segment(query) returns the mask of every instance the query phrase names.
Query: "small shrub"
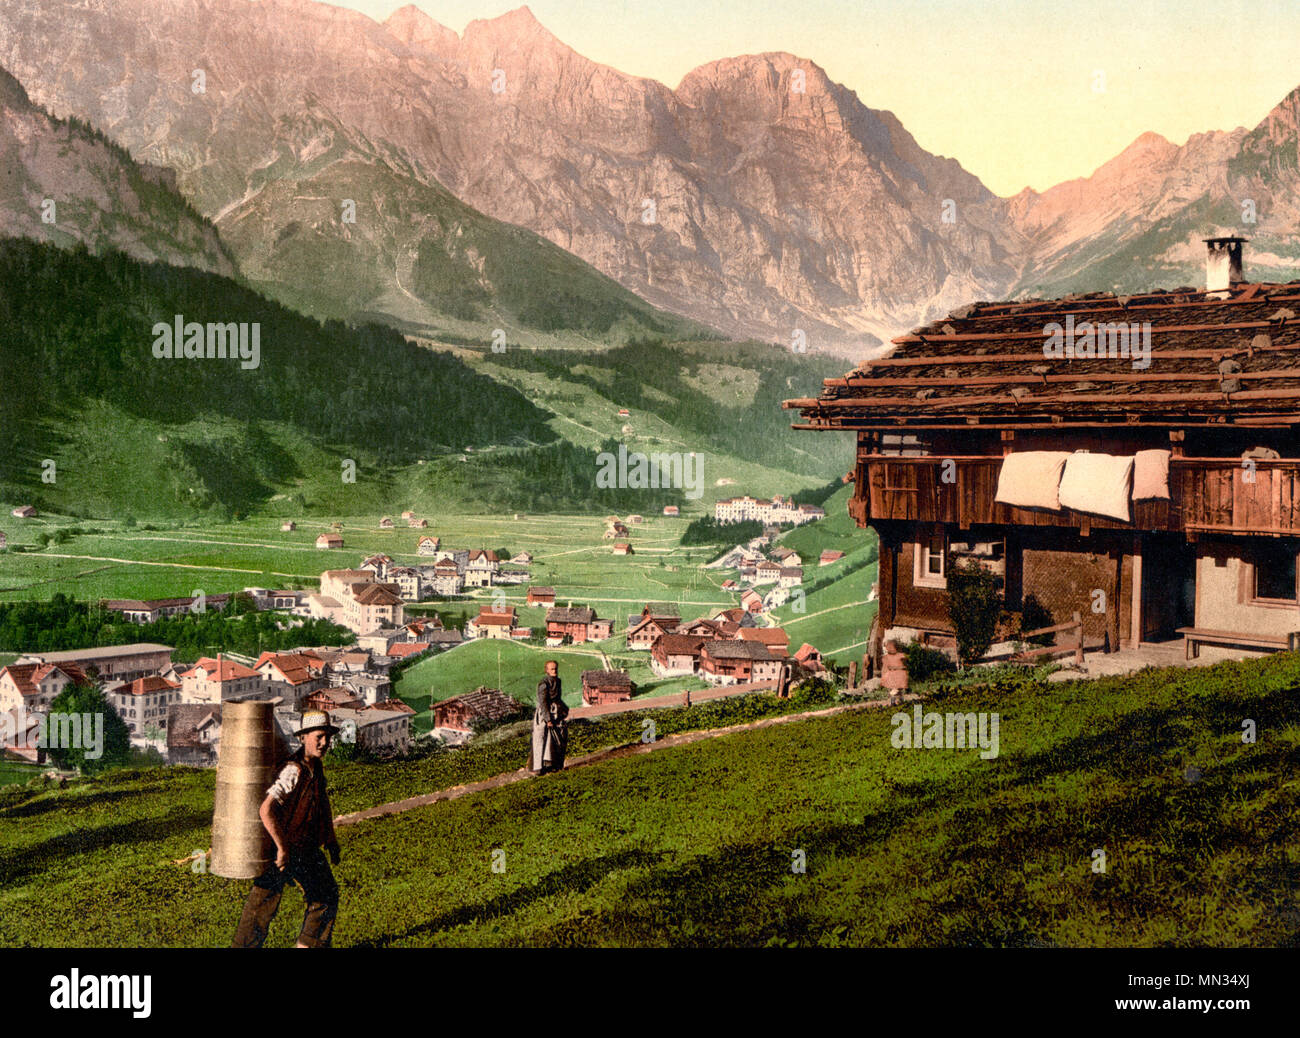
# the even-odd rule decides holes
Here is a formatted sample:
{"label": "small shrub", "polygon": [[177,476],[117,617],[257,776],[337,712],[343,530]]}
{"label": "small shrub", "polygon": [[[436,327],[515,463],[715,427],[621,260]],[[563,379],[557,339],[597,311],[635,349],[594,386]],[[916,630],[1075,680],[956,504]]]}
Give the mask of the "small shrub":
{"label": "small shrub", "polygon": [[[1020,628],[1022,632],[1053,626],[1055,622],[1050,611],[1039,602],[1032,593],[1024,597],[1022,608]],[[1053,644],[1054,635],[1049,634],[1035,636],[1026,640],[1042,646]]]}
{"label": "small shrub", "polygon": [[839,693],[834,683],[822,677],[811,677],[794,688],[791,694],[791,703],[800,706],[830,704],[837,700]]}
{"label": "small shrub", "polygon": [[957,669],[956,665],[949,655],[941,650],[914,641],[904,646],[905,664],[910,683],[914,683],[954,675]]}
{"label": "small shrub", "polygon": [[965,667],[980,660],[991,646],[1001,608],[994,575],[977,564],[954,566],[948,577],[949,613],[955,629],[959,661]]}

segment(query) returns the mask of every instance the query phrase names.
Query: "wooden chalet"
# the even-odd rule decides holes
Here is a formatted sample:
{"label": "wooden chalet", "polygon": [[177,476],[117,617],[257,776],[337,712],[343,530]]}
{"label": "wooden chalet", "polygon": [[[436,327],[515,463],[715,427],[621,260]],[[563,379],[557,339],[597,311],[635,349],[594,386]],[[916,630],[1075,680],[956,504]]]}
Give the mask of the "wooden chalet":
{"label": "wooden chalet", "polygon": [[770,653],[765,646],[758,642],[724,639],[720,640],[706,640],[700,647],[700,663],[698,673],[710,684],[728,684],[779,680],[782,668],[782,661]]}
{"label": "wooden chalet", "polygon": [[707,635],[661,634],[651,646],[651,670],[658,676],[670,676],[696,673],[699,669],[701,648],[706,641],[711,640]]}
{"label": "wooden chalet", "polygon": [[524,716],[527,708],[522,704],[498,689],[481,686],[472,692],[435,703],[432,707],[434,728],[459,730],[466,732],[472,731],[473,724],[501,722]]}
{"label": "wooden chalet", "polygon": [[820,397],[784,401],[802,416],[795,429],[850,431],[858,437],[851,516],[880,537],[879,613],[870,646],[878,662],[882,637],[891,628],[951,636],[946,577],[962,559],[994,571],[1007,610],[1036,615],[1026,626],[1057,625],[1080,613],[1088,646],[1120,647],[1187,637],[1189,655],[1201,641],[1268,649],[1287,647],[1287,636],[1300,628],[1296,564],[1300,538],[1300,284],[1247,283],[1241,276],[1241,238],[1208,239],[1207,286],[1124,296],[1098,293],[1048,300],[972,304],[894,341],[897,349],[825,384]]}
{"label": "wooden chalet", "polygon": [[546,637],[549,644],[560,644],[566,639],[575,644],[602,640],[610,636],[612,627],[610,620],[597,617],[595,610],[587,607],[568,607],[551,607],[546,614]]}
{"label": "wooden chalet", "polygon": [[587,706],[626,701],[632,698],[635,687],[627,672],[622,670],[584,670],[581,675],[582,693],[582,703]]}
{"label": "wooden chalet", "polygon": [[553,606],[555,602],[555,589],[551,586],[543,586],[533,585],[528,587],[526,602],[527,606]]}

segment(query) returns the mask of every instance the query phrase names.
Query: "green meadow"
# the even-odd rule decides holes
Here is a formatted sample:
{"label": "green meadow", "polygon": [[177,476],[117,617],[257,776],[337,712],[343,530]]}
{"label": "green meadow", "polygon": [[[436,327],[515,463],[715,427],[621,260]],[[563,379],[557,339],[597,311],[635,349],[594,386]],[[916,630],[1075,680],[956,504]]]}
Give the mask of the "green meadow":
{"label": "green meadow", "polygon": [[[999,755],[985,760],[976,749],[901,749],[889,708],[858,710],[708,738],[478,793],[340,829],[342,906],[334,941],[341,946],[920,946],[1277,947],[1300,941],[1300,907],[1294,883],[1300,861],[1294,818],[1300,806],[1300,657],[1286,653],[1261,660],[1058,684],[1002,674],[981,685],[933,688],[924,710],[997,713]],[[80,781],[61,791],[11,787],[0,794],[0,946],[219,946],[228,944],[249,882],[225,880],[170,863],[208,845],[214,773],[167,767]],[[412,762],[330,765],[335,810],[343,812],[516,769],[527,754],[522,734]],[[725,703],[655,712],[660,735],[796,709],[762,695]],[[574,753],[638,740],[637,718],[573,725]],[[292,945],[302,901],[290,893],[269,943]]]}

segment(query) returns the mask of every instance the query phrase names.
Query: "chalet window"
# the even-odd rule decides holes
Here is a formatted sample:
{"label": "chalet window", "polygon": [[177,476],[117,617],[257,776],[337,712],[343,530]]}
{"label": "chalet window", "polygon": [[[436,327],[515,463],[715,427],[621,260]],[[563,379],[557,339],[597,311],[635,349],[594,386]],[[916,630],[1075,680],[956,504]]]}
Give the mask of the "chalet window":
{"label": "chalet window", "polygon": [[1254,599],[1295,604],[1297,600],[1297,561],[1294,548],[1280,544],[1262,545],[1257,552],[1254,565]]}
{"label": "chalet window", "polygon": [[918,587],[946,588],[946,571],[945,540],[943,531],[940,530],[916,544],[914,570],[914,585]]}

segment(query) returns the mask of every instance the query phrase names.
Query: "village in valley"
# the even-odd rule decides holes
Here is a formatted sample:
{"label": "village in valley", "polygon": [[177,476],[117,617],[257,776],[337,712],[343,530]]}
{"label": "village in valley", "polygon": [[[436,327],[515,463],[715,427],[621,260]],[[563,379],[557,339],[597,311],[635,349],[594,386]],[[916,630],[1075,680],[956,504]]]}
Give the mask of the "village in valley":
{"label": "village in valley", "polygon": [[[673,547],[686,522],[675,504],[650,517],[634,513],[597,518],[513,515],[479,539],[488,544],[512,535],[521,547],[516,551],[449,544],[428,519],[409,510],[359,531],[353,521],[322,524],[286,519],[259,534],[296,545],[301,562],[348,555],[350,541],[389,546],[363,555],[352,566],[323,569],[316,586],[256,587],[175,597],[98,599],[97,610],[135,626],[241,607],[278,616],[277,627],[289,631],[306,620],[325,621],[349,632],[339,645],[301,645],[254,655],[228,651],[182,660],[171,645],[143,642],[10,654],[0,672],[0,716],[13,736],[5,750],[15,779],[47,761],[41,719],[68,686],[94,684],[125,724],[134,750],[168,764],[214,767],[218,760],[224,702],[274,699],[277,723],[286,741],[304,710],[327,710],[356,748],[374,760],[404,757],[423,740],[461,746],[486,727],[526,716],[543,660],[558,656],[575,717],[754,693],[783,695],[808,678],[831,674],[826,648],[846,660],[866,643],[826,645],[836,629],[809,625],[805,570],[862,578],[874,567],[848,568],[843,550],[816,547],[825,508],[777,494],[768,500],[747,495],[717,500],[712,518],[723,529],[738,523],[761,524],[761,532],[729,547]],[[16,506],[10,515],[21,523],[49,523],[33,506]],[[584,549],[552,550],[580,535],[590,542]],[[467,517],[454,517],[448,527],[475,527]],[[781,543],[794,530],[802,550]]]}

